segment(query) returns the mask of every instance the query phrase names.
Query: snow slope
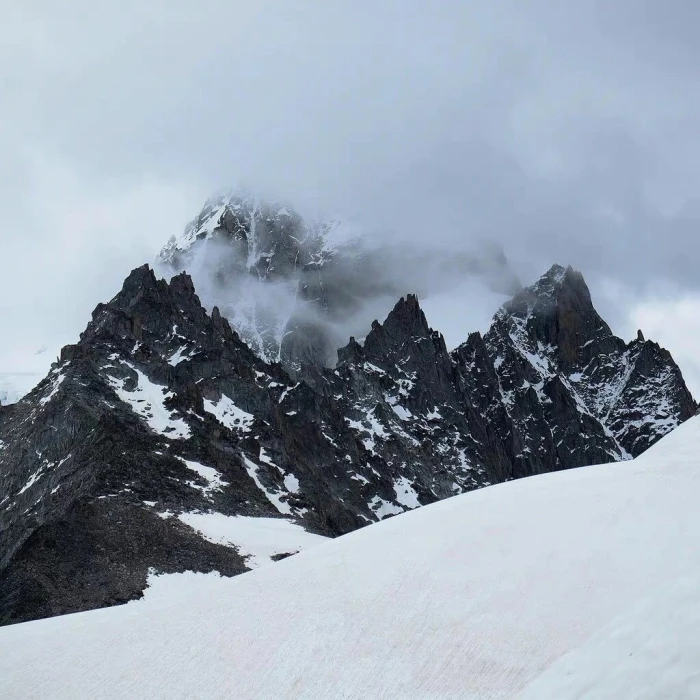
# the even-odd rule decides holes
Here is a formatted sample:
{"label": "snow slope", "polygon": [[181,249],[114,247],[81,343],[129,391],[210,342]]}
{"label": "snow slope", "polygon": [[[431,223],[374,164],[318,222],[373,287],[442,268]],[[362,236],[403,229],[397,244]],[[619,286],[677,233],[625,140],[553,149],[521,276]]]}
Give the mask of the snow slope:
{"label": "snow slope", "polygon": [[0,629],[0,696],[10,698],[400,698],[565,700],[569,698],[700,698],[700,657],[696,623],[700,622],[700,418],[692,418],[634,461],[555,473],[510,482],[446,500],[382,522],[231,580],[207,579],[207,586],[162,587],[137,603]]}

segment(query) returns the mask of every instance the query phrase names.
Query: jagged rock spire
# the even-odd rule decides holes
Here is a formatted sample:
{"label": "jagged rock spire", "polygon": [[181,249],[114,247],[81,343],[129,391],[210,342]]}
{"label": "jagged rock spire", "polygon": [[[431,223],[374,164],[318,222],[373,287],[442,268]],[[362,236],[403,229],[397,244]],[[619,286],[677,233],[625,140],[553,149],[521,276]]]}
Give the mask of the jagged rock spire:
{"label": "jagged rock spire", "polygon": [[559,361],[571,367],[586,362],[601,352],[609,352],[619,346],[619,341],[613,337],[612,331],[594,308],[589,290],[581,273],[570,268],[555,265],[534,284],[523,289],[501,308],[495,319],[495,325],[503,325],[514,329],[517,335],[525,335],[531,345],[535,346],[540,343],[547,347],[556,347]]}

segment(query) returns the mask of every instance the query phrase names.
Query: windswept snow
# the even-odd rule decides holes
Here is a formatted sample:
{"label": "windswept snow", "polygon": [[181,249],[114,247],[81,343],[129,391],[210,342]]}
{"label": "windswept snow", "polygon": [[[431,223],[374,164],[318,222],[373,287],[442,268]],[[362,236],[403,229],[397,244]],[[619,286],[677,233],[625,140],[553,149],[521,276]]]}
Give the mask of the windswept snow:
{"label": "windswept snow", "polygon": [[396,515],[403,512],[403,508],[397,506],[391,502],[384,499],[378,496],[374,496],[368,505],[375,513],[380,520],[392,515]]}
{"label": "windswept snow", "polygon": [[176,251],[184,251],[191,247],[193,243],[199,239],[209,237],[218,225],[226,209],[226,204],[222,203],[217,207],[210,210],[206,214],[203,212],[198,219],[193,222],[186,228],[182,234],[172,237],[161,254],[162,255]]}
{"label": "windswept snow", "polygon": [[292,474],[286,474],[284,477],[284,485],[288,492],[293,493],[299,493],[299,482],[296,476]]}
{"label": "windswept snow", "polygon": [[308,551],[228,581],[211,580],[205,588],[193,584],[190,593],[149,592],[140,603],[0,628],[0,697],[131,698],[345,699],[536,700],[682,699],[699,697],[700,551],[700,417],[688,421],[634,461],[585,468],[518,480],[451,498],[375,524]]}
{"label": "windswept snow", "polygon": [[187,346],[185,345],[177,349],[168,359],[168,363],[172,366],[176,366],[180,363],[188,359],[186,354],[188,350]]}
{"label": "windswept snow", "polygon": [[410,411],[404,407],[395,403],[390,402],[391,407],[393,411],[396,415],[401,421],[408,421],[413,417]]}
{"label": "windswept snow", "polygon": [[17,493],[17,495],[20,495],[31,488],[40,478],[43,472],[43,469],[40,470],[31,475],[29,479],[26,483]]}
{"label": "windswept snow", "polygon": [[364,420],[356,420],[346,417],[345,420],[350,428],[358,432],[367,434],[367,437],[362,440],[364,447],[373,454],[375,453],[376,441],[377,438],[381,440],[388,438],[390,435],[385,429],[374,413],[374,409],[370,409],[365,412]]}
{"label": "windswept snow", "polygon": [[409,480],[406,477],[402,477],[395,481],[394,486],[397,502],[411,509],[419,507],[421,505],[418,499],[418,495]]}
{"label": "windswept snow", "polygon": [[55,396],[64,380],[66,375],[54,369],[50,374],[52,377],[50,388],[48,392],[38,401],[42,406],[46,405]]}

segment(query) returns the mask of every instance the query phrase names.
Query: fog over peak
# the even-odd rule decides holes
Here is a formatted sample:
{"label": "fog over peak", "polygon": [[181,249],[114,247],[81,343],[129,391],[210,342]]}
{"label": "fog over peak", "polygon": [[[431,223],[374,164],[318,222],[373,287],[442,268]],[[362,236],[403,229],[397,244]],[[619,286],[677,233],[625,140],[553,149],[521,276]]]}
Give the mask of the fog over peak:
{"label": "fog over peak", "polygon": [[[399,297],[415,292],[425,304],[446,295],[463,307],[465,300],[457,290],[468,284],[480,294],[513,295],[521,286],[503,251],[494,242],[476,241],[461,250],[429,236],[419,239],[373,231],[370,226],[317,213],[307,220],[288,202],[274,202],[260,194],[239,190],[208,198],[199,215],[191,221],[180,235],[171,237],[156,260],[156,269],[165,278],[186,270],[193,278],[200,297],[207,308],[219,307],[250,346],[268,361],[281,361],[293,368],[300,360],[334,366],[338,347],[344,346],[351,336],[364,337],[375,319],[384,319]],[[461,342],[471,330],[472,315],[462,310],[448,325],[456,331],[453,344]]]}

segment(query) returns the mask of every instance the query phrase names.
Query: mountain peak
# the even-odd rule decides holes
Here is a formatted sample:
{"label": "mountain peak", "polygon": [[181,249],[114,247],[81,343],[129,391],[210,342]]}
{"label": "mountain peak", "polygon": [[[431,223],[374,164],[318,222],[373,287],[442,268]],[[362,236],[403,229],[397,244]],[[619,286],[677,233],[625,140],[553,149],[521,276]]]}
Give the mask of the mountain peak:
{"label": "mountain peak", "polygon": [[133,270],[127,277],[119,293],[108,304],[99,304],[93,312],[92,321],[80,337],[87,342],[88,338],[133,338],[140,342],[148,339],[164,337],[175,333],[174,329],[178,327],[180,333],[195,332],[204,322],[207,315],[195,290],[191,277],[185,273],[175,275],[170,282],[157,278],[152,268],[146,264]]}
{"label": "mountain peak", "polygon": [[557,263],[554,263],[547,272],[542,275],[541,279],[546,278],[550,279],[555,282],[562,281],[568,272],[573,271],[573,268],[570,266],[563,266]]}
{"label": "mountain peak", "polygon": [[145,284],[156,284],[157,279],[153,270],[150,265],[147,263],[133,269],[125,279],[121,289],[125,290],[131,287],[138,286]]}
{"label": "mountain peak", "polygon": [[565,266],[558,263],[554,263],[541,277],[547,277],[561,281],[568,274],[570,274],[575,271],[571,265],[567,265]]}
{"label": "mountain peak", "polygon": [[126,311],[148,300],[159,302],[163,295],[167,294],[168,284],[163,280],[158,280],[153,270],[147,263],[132,270],[125,280],[120,291],[109,303],[111,305]]}
{"label": "mountain peak", "polygon": [[[347,278],[334,283],[321,269],[343,247],[337,240],[335,248],[328,244],[338,223],[305,220],[292,206],[241,191],[209,198],[198,216],[189,224],[181,235],[171,238],[158,257],[158,264],[168,274],[186,269],[192,274],[204,304],[208,309],[216,305],[256,353],[266,361],[283,361],[289,369],[296,371],[311,358],[323,365],[328,364],[341,338],[327,339],[328,326],[325,322],[332,300],[352,303],[357,295],[347,293]],[[354,249],[347,257],[354,257]]]}
{"label": "mountain peak", "polygon": [[201,305],[197,297],[192,279],[189,274],[182,272],[172,277],[170,282],[158,278],[150,265],[146,264],[135,269],[127,276],[119,293],[110,301],[110,305],[125,311],[130,311],[146,304],[152,305],[157,304],[161,313],[163,302],[169,301],[170,305],[183,311],[183,306],[191,306],[194,301],[196,309],[201,310]]}
{"label": "mountain peak", "polygon": [[520,293],[526,293],[534,297],[541,299],[556,297],[566,291],[572,292],[580,295],[582,299],[587,299],[590,303],[590,292],[582,273],[569,266],[555,264],[532,285],[523,289]]}
{"label": "mountain peak", "polygon": [[366,354],[380,360],[418,341],[432,337],[433,333],[415,294],[409,294],[404,297],[401,297],[387,317],[382,325],[376,320],[365,340],[364,346]]}
{"label": "mountain peak", "polygon": [[[207,200],[197,217],[188,224],[180,235],[172,237],[158,255],[158,263],[179,269],[192,261],[193,254],[202,243],[211,239],[234,245],[234,256],[243,263],[243,269],[253,270],[262,259],[274,254],[276,247],[291,247],[298,253],[297,249],[308,236],[308,230],[302,218],[291,206],[264,199],[245,191],[237,191],[215,196]],[[260,268],[259,273],[267,271],[268,267]]]}
{"label": "mountain peak", "polygon": [[387,317],[386,323],[401,320],[411,325],[414,330],[431,332],[425,316],[421,308],[416,294],[408,294],[405,296],[400,297],[392,310]]}
{"label": "mountain peak", "polygon": [[[538,429],[530,424],[536,411],[532,401],[540,401],[542,414],[565,417],[561,430],[574,419],[582,421],[577,433],[587,439],[577,447],[582,463],[605,461],[605,453],[618,459],[637,455],[657,439],[691,415],[695,405],[671,356],[639,335],[635,342],[628,344],[614,334],[595,309],[583,275],[572,268],[554,265],[532,285],[517,294],[498,311],[485,339],[500,381],[500,388],[513,416],[520,411],[524,436],[538,435]],[[571,462],[573,441],[559,459]],[[537,444],[528,445],[529,454],[536,454]]]}
{"label": "mountain peak", "polygon": [[574,366],[602,351],[609,351],[618,345],[612,341],[613,335],[611,329],[600,316],[593,305],[589,289],[581,273],[568,266],[554,265],[532,285],[523,289],[501,307],[494,320],[495,325],[513,326],[512,332],[524,342],[535,347],[539,344],[556,349],[559,360],[568,366]]}
{"label": "mountain peak", "polygon": [[373,321],[369,332],[361,346],[354,338],[350,338],[348,345],[338,350],[339,363],[351,363],[363,359],[370,361],[378,366],[393,365],[399,355],[409,357],[416,346],[425,343],[434,346],[434,351],[447,357],[447,352],[443,336],[438,332],[430,328],[417,296],[413,294],[408,294],[399,299],[382,324],[377,320]]}

